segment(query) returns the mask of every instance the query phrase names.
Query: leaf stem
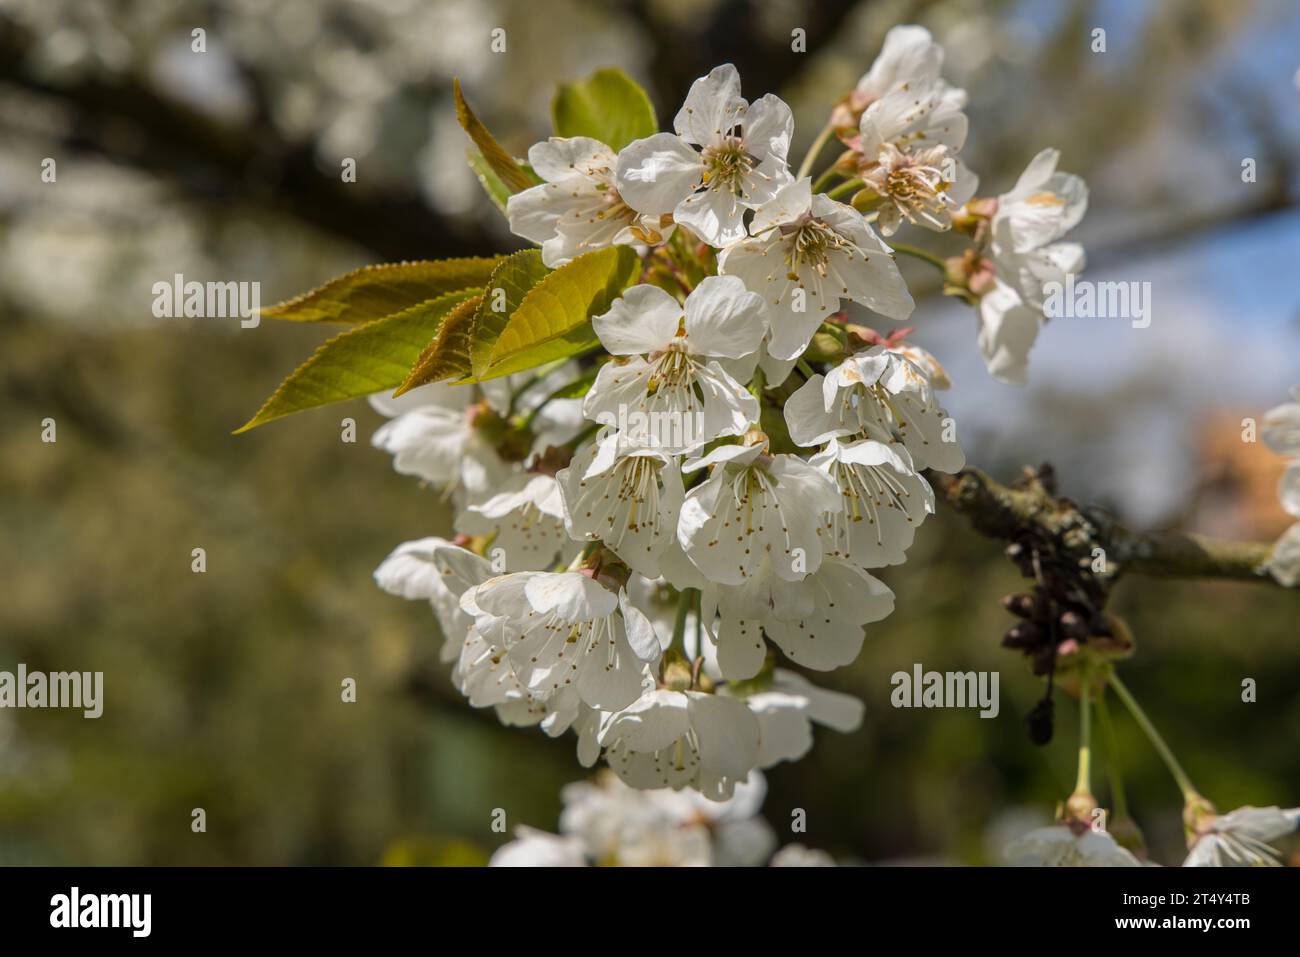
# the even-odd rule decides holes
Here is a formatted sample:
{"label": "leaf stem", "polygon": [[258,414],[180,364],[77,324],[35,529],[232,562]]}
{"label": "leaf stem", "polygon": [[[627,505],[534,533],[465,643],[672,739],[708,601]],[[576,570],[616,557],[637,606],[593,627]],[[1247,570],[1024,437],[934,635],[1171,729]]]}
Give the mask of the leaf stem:
{"label": "leaf stem", "polygon": [[1127,797],[1120,765],[1116,739],[1103,687],[1102,692],[1096,701],[1099,721],[1106,741],[1107,765],[1108,777],[1116,819],[1128,819]]}
{"label": "leaf stem", "polygon": [[845,182],[841,183],[832,189],[826,192],[827,199],[837,200],[864,187],[865,185],[861,179],[856,177]]}
{"label": "leaf stem", "polygon": [[821,173],[813,183],[811,189],[813,193],[824,192],[831,182],[836,179],[843,179],[846,173],[838,168],[840,161],[851,152],[846,150],[834,163]]}
{"label": "leaf stem", "polygon": [[895,252],[910,256],[927,262],[934,266],[942,272],[947,273],[947,264],[943,258],[931,252],[909,244],[893,242],[888,242],[888,244]]}
{"label": "leaf stem", "polygon": [[1082,684],[1080,698],[1080,741],[1078,753],[1078,768],[1074,794],[1091,795],[1091,690],[1089,682],[1085,679]]}
{"label": "leaf stem", "polygon": [[1156,729],[1146,714],[1116,674],[1112,671],[1107,680],[1133,717],[1163,761],[1182,793],[1185,802],[1199,797],[1199,793],[1193,785],[1166,742]]}
{"label": "leaf stem", "polygon": [[687,588],[679,591],[672,640],[672,647],[679,647],[685,653],[684,639],[686,622],[692,603],[692,589]]}
{"label": "leaf stem", "polygon": [[834,131],[834,125],[828,121],[811,145],[801,163],[795,176],[796,180],[801,179],[805,176],[809,175],[817,156],[821,153]]}

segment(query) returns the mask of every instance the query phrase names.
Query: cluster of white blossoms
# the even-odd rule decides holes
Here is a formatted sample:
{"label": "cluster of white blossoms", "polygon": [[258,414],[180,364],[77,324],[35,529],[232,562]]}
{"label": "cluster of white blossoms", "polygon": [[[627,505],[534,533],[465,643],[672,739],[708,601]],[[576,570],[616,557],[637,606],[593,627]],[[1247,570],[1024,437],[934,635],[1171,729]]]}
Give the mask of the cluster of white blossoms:
{"label": "cluster of white blossoms", "polygon": [[[1272,842],[1296,831],[1300,823],[1300,808],[1284,809],[1275,806],[1262,808],[1246,806],[1219,816],[1201,798],[1187,815],[1189,850],[1182,867],[1222,867],[1279,866],[1280,858]],[[1034,830],[1013,842],[1007,848],[1008,863],[1018,866],[1071,867],[1158,866],[1148,860],[1141,860],[1106,831],[1078,821],[1067,821]]]}
{"label": "cluster of white blossoms", "polygon": [[[382,588],[431,602],[443,630],[454,683],[474,707],[493,707],[507,724],[538,725],[551,736],[573,729],[584,766],[603,758],[623,781],[639,789],[692,788],[714,801],[727,800],[754,770],[801,757],[811,747],[813,723],[851,732],[862,719],[859,701],[816,687],[790,666],[824,673],[856,659],[868,625],[891,614],[895,596],[872,572],[901,562],[935,500],[923,471],[957,472],[965,465],[955,426],[938,397],[949,384],[936,357],[847,318],[850,303],[889,323],[907,319],[914,305],[886,237],[909,225],[940,232],[958,226],[977,236],[963,296],[984,295],[981,341],[994,374],[1015,379],[1041,317],[1041,283],[1081,262],[1077,247],[1055,241],[1082,216],[1086,193],[1079,179],[1055,173],[1055,153],[1040,154],[1012,191],[997,200],[972,200],[976,182],[957,156],[966,137],[965,94],[941,79],[942,51],[921,27],[891,30],[880,58],[832,118],[798,176],[787,165],[794,118],[774,94],[746,101],[736,68],[722,65],[693,84],[669,131],[634,140],[617,151],[589,137],[553,138],[529,150],[529,164],[542,183],[509,196],[507,215],[513,232],[540,245],[543,262],[554,269],[591,250],[627,243],[641,256],[642,277],[591,322],[601,353],[473,386],[430,385],[372,403],[391,419],[374,437],[399,469],[447,491],[456,509],[456,539],[428,538],[401,545],[375,573]],[[834,133],[844,154],[816,180],[805,174]]]}
{"label": "cluster of white blossoms", "polygon": [[770,825],[758,813],[767,790],[763,774],[753,770],[745,780],[737,784],[733,797],[721,802],[710,801],[692,792],[667,789],[639,790],[629,787],[607,772],[566,786],[561,793],[563,806],[557,835],[520,825],[515,831],[515,839],[498,849],[491,858],[491,866],[505,867],[660,866],[800,866],[835,865],[830,855],[791,844],[772,854],[778,841]]}
{"label": "cluster of white blossoms", "polygon": [[1268,569],[1275,579],[1287,587],[1300,586],[1300,385],[1291,390],[1294,401],[1277,406],[1266,413],[1263,423],[1262,436],[1270,447],[1289,461],[1279,486],[1279,495],[1282,506],[1289,515],[1297,519],[1274,545],[1268,564]]}

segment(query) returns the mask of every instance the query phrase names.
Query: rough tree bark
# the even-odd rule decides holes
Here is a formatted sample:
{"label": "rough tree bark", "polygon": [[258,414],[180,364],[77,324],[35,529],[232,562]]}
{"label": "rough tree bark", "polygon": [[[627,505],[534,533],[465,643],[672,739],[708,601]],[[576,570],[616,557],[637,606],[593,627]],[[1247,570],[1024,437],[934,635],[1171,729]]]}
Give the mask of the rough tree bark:
{"label": "rough tree bark", "polygon": [[1023,478],[1013,486],[1000,484],[978,469],[968,468],[952,476],[930,472],[930,480],[955,510],[968,519],[976,530],[989,537],[1011,540],[1030,530],[1056,543],[1061,551],[1082,561],[1091,559],[1097,546],[1105,551],[1105,570],[1096,576],[1109,588],[1126,572],[1164,578],[1199,578],[1258,582],[1281,587],[1263,567],[1272,547],[1271,543],[1230,541],[1182,532],[1134,532],[1097,507],[1078,504],[1059,495],[1033,470],[1027,469]]}

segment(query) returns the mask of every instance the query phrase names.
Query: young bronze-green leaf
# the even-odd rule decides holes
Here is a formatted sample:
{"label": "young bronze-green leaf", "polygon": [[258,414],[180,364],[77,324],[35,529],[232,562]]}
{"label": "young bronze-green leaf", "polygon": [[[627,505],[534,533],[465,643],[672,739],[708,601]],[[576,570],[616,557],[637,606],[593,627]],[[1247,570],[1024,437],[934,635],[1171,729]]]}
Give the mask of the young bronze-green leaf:
{"label": "young bronze-green leaf", "polygon": [[471,371],[470,352],[471,332],[476,310],[482,300],[482,296],[474,296],[456,305],[443,320],[436,335],[421,354],[407,377],[393,395],[401,395],[419,386],[455,377],[468,376]]}
{"label": "young bronze-green leaf", "polygon": [[510,193],[516,193],[537,184],[537,180],[526,171],[500,144],[470,108],[463,95],[458,79],[453,79],[453,90],[458,121],[477,147],[486,163]]}
{"label": "young bronze-green leaf", "polygon": [[412,366],[437,332],[444,318],[453,308],[478,291],[470,290],[448,293],[391,315],[344,332],[328,340],[318,348],[315,354],[288,376],[250,421],[237,430],[237,434],[295,412],[394,388],[406,379]]}
{"label": "young bronze-green leaf", "polygon": [[261,311],[263,317],[296,322],[318,322],[360,324],[379,319],[450,292],[483,286],[504,257],[476,257],[431,261],[422,261],[366,266],[335,278],[316,289]]}
{"label": "young bronze-green leaf", "polygon": [[587,136],[604,143],[617,152],[634,140],[650,136],[658,132],[658,124],[653,106],[645,90],[619,68],[604,68],[581,81],[560,85],[552,102],[553,124],[557,135],[562,137]]}
{"label": "young bronze-green leaf", "polygon": [[470,351],[472,375],[477,378],[486,374],[496,342],[513,314],[530,290],[551,271],[543,264],[540,251],[530,248],[505,257],[493,272],[485,285],[483,296],[475,315]]}
{"label": "young bronze-green leaf", "polygon": [[573,356],[598,344],[590,318],[607,311],[611,304],[640,274],[640,259],[630,247],[620,245],[587,253],[550,273],[531,289],[511,316],[495,344],[486,374],[480,378],[489,379],[533,368],[549,361]]}
{"label": "young bronze-green leaf", "polygon": [[469,147],[466,152],[468,164],[478,180],[484,191],[498,209],[502,212],[506,212],[508,200],[511,192],[492,169],[480,151],[473,147]]}

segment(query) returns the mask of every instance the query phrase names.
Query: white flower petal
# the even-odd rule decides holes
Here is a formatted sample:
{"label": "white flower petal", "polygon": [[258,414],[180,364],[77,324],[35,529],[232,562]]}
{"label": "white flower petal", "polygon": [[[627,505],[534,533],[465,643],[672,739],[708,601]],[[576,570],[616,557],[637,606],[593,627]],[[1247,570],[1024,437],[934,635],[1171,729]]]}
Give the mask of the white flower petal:
{"label": "white flower petal", "polygon": [[625,202],[640,213],[652,216],[662,216],[673,212],[681,201],[699,186],[703,173],[701,157],[677,136],[667,133],[659,133],[630,143],[619,155],[616,179],[617,189]]}
{"label": "white flower petal", "polygon": [[757,352],[767,327],[762,297],[749,291],[740,279],[727,276],[711,276],[702,280],[685,302],[686,330],[691,354],[739,359]]}
{"label": "white flower petal", "polygon": [[627,356],[645,354],[665,348],[675,337],[684,314],[683,306],[662,288],[647,284],[639,284],[628,289],[613,303],[608,311],[592,319],[593,328],[605,349],[612,354]]}
{"label": "white flower petal", "polygon": [[679,136],[699,146],[709,145],[726,133],[744,112],[746,103],[741,97],[741,80],[733,64],[723,64],[713,69],[709,74],[694,81],[681,108],[674,119],[674,129]]}

